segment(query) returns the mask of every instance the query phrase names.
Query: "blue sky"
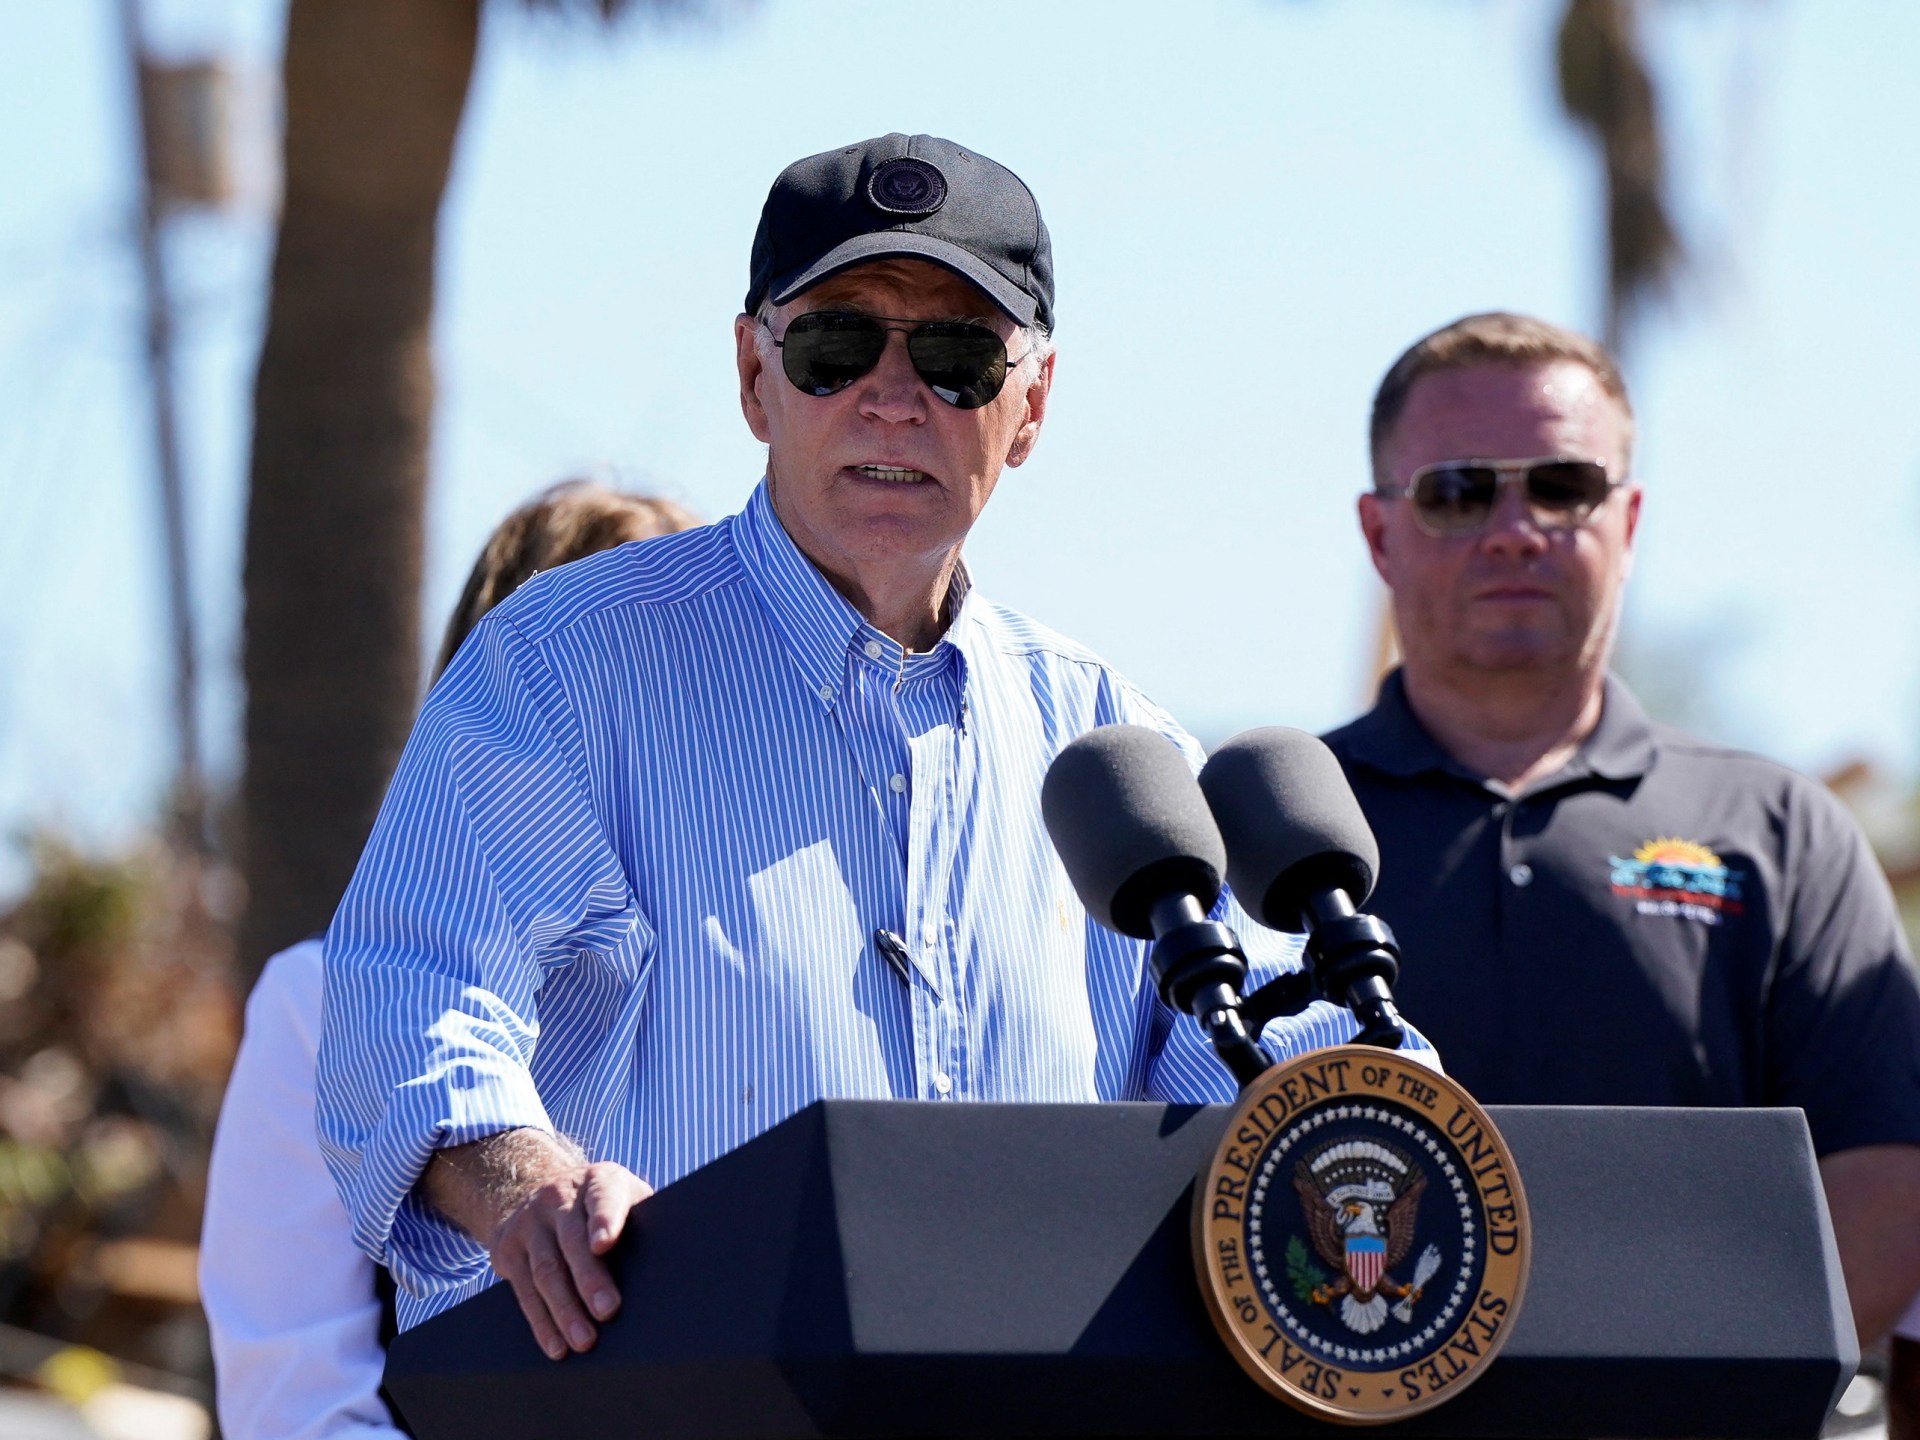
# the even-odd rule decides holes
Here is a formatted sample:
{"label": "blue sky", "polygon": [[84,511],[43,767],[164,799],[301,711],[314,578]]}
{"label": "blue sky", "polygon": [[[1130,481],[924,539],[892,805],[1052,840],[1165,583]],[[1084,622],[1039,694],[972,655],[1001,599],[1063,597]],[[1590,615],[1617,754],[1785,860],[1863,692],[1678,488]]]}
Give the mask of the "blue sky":
{"label": "blue sky", "polygon": [[[1060,378],[1039,453],[1005,480],[968,549],[983,588],[1097,648],[1208,738],[1260,723],[1331,726],[1362,703],[1378,595],[1352,520],[1371,386],[1405,343],[1462,312],[1513,307],[1590,329],[1600,317],[1597,169],[1557,112],[1549,70],[1551,6],[1536,0],[1063,0],[942,7],[848,0],[762,0],[697,29],[596,29],[493,12],[445,217],[428,614],[435,630],[487,528],[525,495],[563,474],[602,465],[716,516],[740,505],[761,458],[737,413],[729,337],[757,211],[771,177],[791,158],[891,129],[946,134],[996,157],[1029,180],[1053,230],[1059,279]],[[1859,753],[1904,773],[1920,758],[1920,186],[1919,8],[1876,0],[1658,0],[1647,6],[1693,270],[1629,357],[1649,504],[1628,611],[1628,638],[1656,709],[1814,771]],[[151,818],[168,759],[164,626],[125,205],[130,123],[109,0],[0,1],[0,829],[54,823],[104,844]],[[271,223],[260,213],[185,222],[170,241],[183,308],[183,367],[209,746],[220,774],[236,766],[239,547],[251,378]],[[179,54],[214,46],[270,69],[283,8],[270,0],[152,0],[156,39]]]}

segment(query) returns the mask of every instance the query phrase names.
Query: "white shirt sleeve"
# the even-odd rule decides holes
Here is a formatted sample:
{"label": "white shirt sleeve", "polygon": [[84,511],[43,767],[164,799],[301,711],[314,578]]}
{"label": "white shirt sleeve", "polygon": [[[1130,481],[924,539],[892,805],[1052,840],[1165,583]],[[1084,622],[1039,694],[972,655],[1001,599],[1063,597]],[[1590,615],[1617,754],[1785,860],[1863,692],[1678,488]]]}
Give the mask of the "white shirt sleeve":
{"label": "white shirt sleeve", "polygon": [[201,1250],[200,1287],[215,1356],[219,1421],[228,1440],[403,1440],[378,1394],[385,1360],[372,1264],[352,1243],[348,1216],[320,1154],[315,1125],[315,1065],[323,992],[322,949],[315,938],[273,956],[247,1003],[245,1032],[226,1093],[212,1150]]}

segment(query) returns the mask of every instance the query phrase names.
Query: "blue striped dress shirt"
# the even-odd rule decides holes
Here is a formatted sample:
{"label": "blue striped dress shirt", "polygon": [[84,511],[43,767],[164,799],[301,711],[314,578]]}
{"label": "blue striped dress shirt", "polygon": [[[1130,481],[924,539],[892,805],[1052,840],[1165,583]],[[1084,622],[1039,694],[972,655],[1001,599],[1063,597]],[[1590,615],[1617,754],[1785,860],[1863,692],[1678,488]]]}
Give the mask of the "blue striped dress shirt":
{"label": "blue striped dress shirt", "polygon": [[[1050,760],[1084,730],[1119,721],[1159,728],[1198,762],[1199,748],[1170,719],[1089,652],[958,584],[948,634],[930,653],[909,653],[866,621],[798,551],[778,521],[763,482],[743,513],[708,527],[620,548],[536,578],[481,622],[429,697],[326,942],[327,986],[319,1081],[320,1137],[363,1246],[397,1274],[402,1325],[415,1324],[495,1280],[484,1251],[411,1194],[432,1151],[519,1126],[553,1130],[663,1186],[823,1096],[992,1101],[1229,1100],[1236,1089],[1191,1022],[1161,1005],[1146,974],[1146,947],[1090,922],[1044,834],[1037,793]],[[1265,1032],[1280,1056],[1351,1038],[1347,1012],[1322,1004]],[[1232,910],[1261,979],[1297,964],[1297,946]],[[881,928],[906,942],[896,965],[875,946]]]}

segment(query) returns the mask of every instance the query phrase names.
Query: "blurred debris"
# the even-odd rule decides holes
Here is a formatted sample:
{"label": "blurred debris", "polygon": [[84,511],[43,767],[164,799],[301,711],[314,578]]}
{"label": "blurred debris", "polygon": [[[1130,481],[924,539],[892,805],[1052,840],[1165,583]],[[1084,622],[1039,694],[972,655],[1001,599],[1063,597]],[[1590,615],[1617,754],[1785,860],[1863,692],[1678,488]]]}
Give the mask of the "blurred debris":
{"label": "blurred debris", "polygon": [[163,220],[182,213],[228,217],[272,217],[279,203],[278,111],[280,102],[277,69],[222,54],[167,60],[148,53],[138,56],[145,182]]}
{"label": "blurred debris", "polygon": [[104,1387],[77,1408],[81,1417],[98,1440],[207,1440],[213,1433],[212,1417],[206,1406],[184,1397],[126,1384],[115,1384]]}
{"label": "blurred debris", "polygon": [[96,1435],[67,1403],[55,1397],[38,1393],[0,1389],[0,1434],[11,1440],[99,1440]]}
{"label": "blurred debris", "polygon": [[162,1301],[185,1306],[198,1303],[197,1276],[198,1246],[180,1241],[140,1237],[97,1242],[77,1248],[74,1270],[75,1278],[116,1295]]}
{"label": "blurred debris", "polygon": [[198,1225],[212,1125],[238,1036],[238,1000],[231,981],[233,881],[216,862],[151,841],[107,859],[86,855],[56,836],[41,835],[26,842],[33,883],[0,920],[0,1373],[68,1396],[98,1435],[205,1435],[211,1370],[194,1281]]}
{"label": "blurred debris", "polygon": [[168,64],[142,56],[140,83],[146,140],[145,157],[147,183],[159,204],[165,208],[226,207],[236,200],[233,74],[224,61],[215,58]]}
{"label": "blurred debris", "polygon": [[203,1386],[167,1373],[117,1359],[87,1346],[64,1343],[18,1327],[0,1324],[0,1379],[27,1381],[72,1405],[80,1405],[110,1385],[127,1384],[200,1402],[208,1401],[211,1393]]}
{"label": "blurred debris", "polygon": [[1854,759],[1833,769],[1823,779],[1855,815],[1888,876],[1911,947],[1920,953],[1920,791],[1862,759]]}

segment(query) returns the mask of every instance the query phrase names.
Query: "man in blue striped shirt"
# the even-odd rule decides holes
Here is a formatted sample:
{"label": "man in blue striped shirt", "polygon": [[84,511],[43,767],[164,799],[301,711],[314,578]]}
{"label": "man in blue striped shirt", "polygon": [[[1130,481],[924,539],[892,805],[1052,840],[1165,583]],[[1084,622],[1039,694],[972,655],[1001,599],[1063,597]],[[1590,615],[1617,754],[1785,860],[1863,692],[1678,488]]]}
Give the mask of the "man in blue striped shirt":
{"label": "man in blue striped shirt", "polygon": [[[1051,250],[1035,203],[1017,176],[934,137],[893,135],[795,163],[774,184],[754,246],[751,288],[736,330],[741,405],[769,463],[744,512],[716,525],[612,552],[538,578],[483,620],[429,698],[327,943],[328,980],[319,1080],[321,1136],[363,1245],[400,1279],[402,1324],[415,1323],[504,1276],[549,1355],[587,1349],[620,1300],[602,1260],[635,1201],[825,1095],[970,1100],[1229,1099],[1234,1087],[1189,1020],[1161,1005],[1145,972],[1145,946],[1098,928],[1079,905],[1040,823],[1038,786],[1057,751],[1089,728],[1119,721],[1156,727],[1198,761],[1192,739],[1093,655],[973,591],[960,551],[1004,467],[1025,461],[1044,421],[1053,369]],[[1323,1005],[1268,1028],[1266,1043],[1282,1055],[1351,1037],[1348,1014]],[[1294,947],[1234,912],[1259,973],[1294,965]]]}

